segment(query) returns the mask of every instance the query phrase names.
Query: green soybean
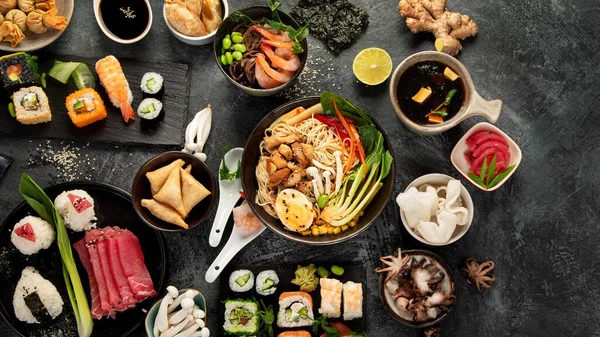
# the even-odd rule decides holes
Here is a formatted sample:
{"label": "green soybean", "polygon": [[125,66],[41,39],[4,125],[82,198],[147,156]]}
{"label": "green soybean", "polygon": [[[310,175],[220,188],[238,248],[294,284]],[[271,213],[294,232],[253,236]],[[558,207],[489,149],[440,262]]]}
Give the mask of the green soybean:
{"label": "green soybean", "polygon": [[329,196],[324,194],[318,197],[317,203],[319,208],[322,209],[326,206],[329,200]]}
{"label": "green soybean", "polygon": [[8,105],[8,109],[9,113],[12,117],[16,117],[16,113],[14,105],[14,103],[10,102]]}
{"label": "green soybean", "polygon": [[241,36],[242,36],[242,33],[240,32],[235,31],[231,33],[231,35],[232,37],[236,35]]}
{"label": "green soybean", "polygon": [[233,45],[233,49],[236,51],[238,51],[242,53],[246,52],[247,49],[246,48],[244,44],[240,44],[238,43]]}
{"label": "green soybean", "polygon": [[232,44],[232,42],[230,38],[229,37],[225,37],[222,42],[222,48],[226,49],[226,50],[230,48]]}
{"label": "green soybean", "polygon": [[220,60],[222,64],[222,65],[226,66],[227,64],[227,60],[225,54],[223,54],[222,56],[221,54]]}
{"label": "green soybean", "polygon": [[344,268],[340,266],[334,265],[332,265],[331,268],[332,273],[338,276],[340,276],[344,274]]}
{"label": "green soybean", "polygon": [[243,37],[240,33],[240,35],[233,35],[232,33],[231,41],[232,39],[233,43],[239,44],[240,43],[243,41]]}
{"label": "green soybean", "polygon": [[225,55],[227,63],[228,64],[232,64],[233,61],[233,57],[231,52],[227,52]]}
{"label": "green soybean", "polygon": [[327,278],[329,275],[329,273],[327,269],[323,267],[318,267],[317,271],[318,275],[322,278]]}
{"label": "green soybean", "polygon": [[241,60],[242,58],[242,53],[238,51],[234,51],[232,54],[232,57],[236,60]]}

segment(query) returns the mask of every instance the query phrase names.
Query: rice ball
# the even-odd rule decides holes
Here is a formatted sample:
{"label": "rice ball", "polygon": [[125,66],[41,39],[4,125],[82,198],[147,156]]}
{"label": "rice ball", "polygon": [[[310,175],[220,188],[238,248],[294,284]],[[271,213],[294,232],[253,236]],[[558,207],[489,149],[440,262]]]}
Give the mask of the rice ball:
{"label": "rice ball", "polygon": [[53,225],[38,217],[32,216],[26,216],[15,225],[11,234],[11,241],[20,252],[25,255],[30,255],[38,253],[42,249],[47,249],[55,239],[56,235]]}
{"label": "rice ball", "polygon": [[16,286],[13,298],[13,305],[16,318],[23,322],[34,324],[41,323],[38,318],[41,311],[33,312],[27,304],[25,298],[32,293],[37,293],[37,297],[47,312],[51,319],[54,319],[62,313],[64,303],[54,284],[42,277],[34,267],[28,266],[22,271],[22,275]]}
{"label": "rice ball", "polygon": [[65,226],[76,232],[86,231],[96,227],[95,220],[96,220],[94,208],[94,200],[85,190],[72,190],[70,191],[66,191],[57,196],[54,203],[58,212],[65,222]]}

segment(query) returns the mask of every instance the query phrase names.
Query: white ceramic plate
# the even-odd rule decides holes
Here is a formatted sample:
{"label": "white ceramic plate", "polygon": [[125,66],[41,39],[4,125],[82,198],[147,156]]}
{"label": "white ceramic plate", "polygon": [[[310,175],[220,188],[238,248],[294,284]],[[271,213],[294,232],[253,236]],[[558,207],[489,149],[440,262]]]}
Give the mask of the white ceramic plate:
{"label": "white ceramic plate", "polygon": [[[483,122],[475,125],[467,132],[464,135],[455,146],[451,154],[451,161],[456,170],[467,180],[480,190],[488,192],[494,191],[504,184],[516,171],[522,159],[522,154],[518,145],[508,135],[498,128],[490,123]],[[511,173],[496,185],[490,189],[486,189],[479,185],[468,176],[469,170],[469,166],[465,157],[464,154],[468,149],[466,141],[470,136],[479,131],[491,131],[502,136],[506,139],[509,146],[509,150],[511,157],[508,166],[515,165],[515,167]]]}
{"label": "white ceramic plate", "polygon": [[[0,42],[0,50],[8,52],[18,52],[23,51],[28,52],[37,50],[46,47],[57,39],[63,34],[64,30],[62,31],[56,30],[49,28],[48,31],[42,34],[36,34],[28,31],[24,33],[25,37],[16,48],[12,48],[9,42]],[[67,28],[70,23],[74,7],[74,0],[56,0],[55,3],[58,11],[58,15],[67,17]]]}

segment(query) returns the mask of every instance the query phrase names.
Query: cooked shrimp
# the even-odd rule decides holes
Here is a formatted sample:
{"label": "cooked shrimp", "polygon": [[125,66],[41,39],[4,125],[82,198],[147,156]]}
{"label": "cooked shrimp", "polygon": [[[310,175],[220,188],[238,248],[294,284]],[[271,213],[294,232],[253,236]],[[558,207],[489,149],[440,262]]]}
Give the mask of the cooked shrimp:
{"label": "cooked shrimp", "polygon": [[294,72],[289,71],[285,70],[276,70],[271,68],[267,62],[263,54],[257,54],[256,59],[256,67],[261,68],[265,72],[267,76],[275,80],[280,82],[285,83],[289,82],[294,76]]}
{"label": "cooked shrimp", "polygon": [[272,41],[287,42],[291,41],[291,40],[288,35],[287,32],[282,31],[278,31],[278,33],[274,33],[269,30],[262,28],[258,26],[253,26],[253,29],[260,33],[261,35],[267,39]]}
{"label": "cooked shrimp", "polygon": [[244,231],[248,232],[257,231],[261,229],[263,225],[253,212],[245,200],[241,205],[233,209],[233,214],[234,224]]}
{"label": "cooked shrimp", "polygon": [[292,48],[293,44],[292,42],[286,42],[263,39],[262,42],[266,44],[270,45],[277,48]]}
{"label": "cooked shrimp", "polygon": [[279,86],[283,84],[282,83],[277,81],[270,77],[263,71],[261,67],[257,66],[255,66],[255,77],[260,87],[266,89],[274,88]]}
{"label": "cooked shrimp", "polygon": [[114,56],[110,55],[97,62],[95,67],[100,81],[107,93],[112,104],[116,107],[121,109],[122,115],[125,122],[135,119],[135,114],[131,105],[133,98],[129,85],[118,60]]}
{"label": "cooked shrimp", "polygon": [[[297,71],[300,67],[300,61],[297,55],[290,50],[290,53],[284,54],[289,58],[287,59],[282,56],[276,54],[268,45],[263,43],[261,46],[261,49],[263,52],[269,59],[274,66],[281,69],[289,71]],[[278,48],[278,50],[287,50],[284,48]],[[280,51],[280,53],[284,53]]]}

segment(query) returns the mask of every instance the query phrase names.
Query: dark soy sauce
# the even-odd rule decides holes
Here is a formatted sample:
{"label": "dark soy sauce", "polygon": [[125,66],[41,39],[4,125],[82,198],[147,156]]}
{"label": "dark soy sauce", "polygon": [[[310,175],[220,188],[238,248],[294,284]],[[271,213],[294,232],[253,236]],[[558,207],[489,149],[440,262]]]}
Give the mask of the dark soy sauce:
{"label": "dark soy sauce", "polygon": [[[425,61],[416,64],[406,70],[400,79],[397,89],[397,97],[400,107],[405,115],[411,120],[416,123],[424,125],[433,125],[428,120],[427,114],[434,110],[444,102],[447,95],[451,90],[456,89],[457,91],[453,97],[450,104],[446,107],[448,115],[444,118],[444,122],[449,120],[456,115],[463,105],[465,98],[465,90],[463,82],[460,77],[454,81],[444,78],[444,71],[447,65],[433,61]],[[415,102],[412,98],[422,87],[429,87],[433,90],[431,96],[422,104]],[[456,71],[449,67],[456,73]]]}
{"label": "dark soy sauce", "polygon": [[104,22],[109,31],[120,39],[129,40],[133,39],[141,35],[147,27],[149,22],[149,10],[144,0],[101,0],[99,7]]}

